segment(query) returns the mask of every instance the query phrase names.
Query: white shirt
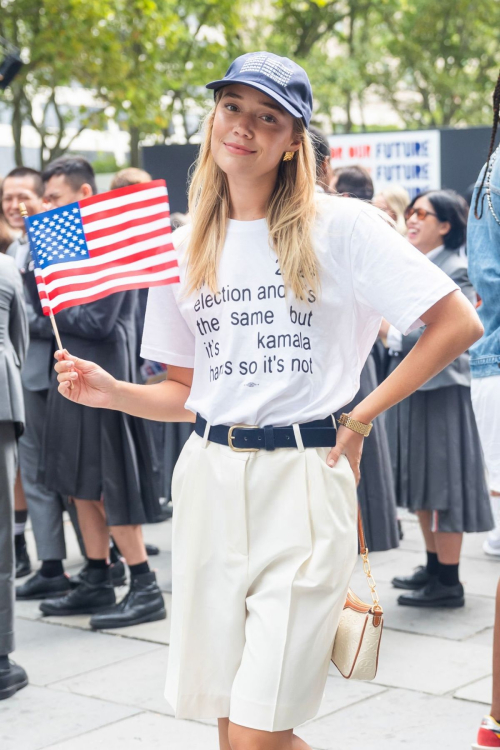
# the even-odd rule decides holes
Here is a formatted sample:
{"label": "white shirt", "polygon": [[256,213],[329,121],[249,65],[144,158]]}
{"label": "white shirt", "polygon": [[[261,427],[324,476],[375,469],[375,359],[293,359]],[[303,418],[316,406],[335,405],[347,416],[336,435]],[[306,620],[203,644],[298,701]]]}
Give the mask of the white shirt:
{"label": "white shirt", "polygon": [[377,337],[382,315],[404,334],[421,325],[420,316],[445,295],[459,287],[384,221],[378,210],[355,199],[318,195],[318,215],[312,236],[320,271],[320,296],[308,295],[310,303],[300,302],[290,293],[285,296],[276,254],[270,247],[266,219],[246,222],[230,220],[219,268],[219,290],[216,296],[205,288],[198,295],[185,295],[185,270],[183,255],[191,227],[181,227],[172,235],[180,260],[180,283],[150,288],[141,353],[142,357],[176,366],[194,368],[193,384],[186,406],[213,424],[288,425],[327,417],[350,401],[359,389],[360,372]]}
{"label": "white shirt", "polygon": [[[402,333],[396,329],[393,325],[390,324],[386,340],[389,353],[394,352],[400,352],[403,350]],[[444,249],[444,245],[440,245],[427,253],[425,256],[428,260],[433,261],[441,252]]]}

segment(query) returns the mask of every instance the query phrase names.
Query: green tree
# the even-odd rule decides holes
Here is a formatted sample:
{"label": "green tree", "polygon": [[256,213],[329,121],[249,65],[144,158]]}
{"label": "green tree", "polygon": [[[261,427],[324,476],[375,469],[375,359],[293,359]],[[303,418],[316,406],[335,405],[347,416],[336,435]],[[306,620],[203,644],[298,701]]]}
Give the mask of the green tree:
{"label": "green tree", "polygon": [[[164,139],[175,107],[180,110],[186,124],[186,136],[190,136],[186,106],[208,101],[202,84],[213,75],[221,75],[238,43],[237,31],[239,24],[238,2],[188,0],[29,0],[0,0],[0,34],[23,50],[27,63],[3,98],[11,107],[16,163],[22,163],[21,132],[23,123],[29,122],[37,131],[41,139],[40,166],[65,152],[84,128],[104,126],[106,118],[104,112],[107,107],[112,107],[116,117],[129,130],[131,141],[131,163],[138,164],[140,139],[149,133]],[[97,106],[81,106],[78,112],[72,111],[61,101],[60,86],[76,86],[93,91]],[[35,106],[36,94],[41,94],[45,102],[41,110]],[[70,138],[67,129],[71,122],[73,131]]]}
{"label": "green tree", "polygon": [[361,115],[361,129],[365,129],[364,112],[365,97],[375,80],[370,71],[370,67],[374,60],[378,59],[379,51],[378,40],[373,30],[378,24],[380,8],[393,0],[348,0],[343,5],[345,13],[341,21],[315,44],[305,64],[311,79],[317,105],[317,111],[329,117],[333,131],[341,130],[348,133],[355,129],[353,110],[355,104]]}
{"label": "green tree", "polygon": [[267,14],[262,13],[251,38],[252,42],[265,37],[265,48],[281,54],[290,56],[302,65],[308,73],[313,87],[316,104],[316,111],[329,117],[333,130],[342,129],[349,133],[353,128],[352,108],[355,102],[362,110],[363,98],[366,90],[374,81],[368,70],[368,63],[376,54],[376,45],[370,30],[373,24],[378,22],[377,8],[395,0],[277,0]]}
{"label": "green tree", "polygon": [[490,123],[491,94],[500,64],[498,33],[500,26],[500,3],[496,0],[442,0],[438,3],[433,0],[277,0],[272,5],[262,2],[259,17],[248,34],[252,43],[258,40],[260,47],[293,57],[304,66],[311,78],[318,112],[329,117],[333,130],[354,130],[353,105],[359,109],[363,128],[363,107],[370,92],[379,95],[409,128],[472,125]]}
{"label": "green tree", "polygon": [[105,25],[115,40],[122,63],[121,73],[118,78],[107,76],[104,70],[99,92],[115,109],[121,121],[127,124],[131,138],[131,163],[137,166],[139,158],[139,142],[145,135],[154,135],[160,140],[165,139],[174,111],[179,111],[183,117],[185,133],[187,140],[194,134],[189,127],[186,105],[203,104],[208,100],[203,85],[212,75],[222,74],[230,58],[239,23],[238,6],[234,1],[204,2],[197,0],[124,0],[115,3],[116,10]]}
{"label": "green tree", "polygon": [[[40,167],[63,153],[85,127],[102,125],[102,111],[98,108],[81,107],[79,112],[75,113],[62,103],[58,94],[59,87],[77,83],[84,87],[92,88],[101,68],[101,57],[110,43],[99,34],[100,22],[110,10],[108,0],[0,0],[0,34],[22,50],[26,63],[18,76],[6,91],[3,99],[11,108],[11,118],[15,148],[16,164],[22,164],[21,139],[22,123],[29,122],[40,135]],[[78,121],[76,132],[69,138],[67,132],[69,123],[76,117]],[[45,103],[39,112],[35,106],[35,96],[41,93]],[[50,127],[49,120],[56,122]]]}
{"label": "green tree", "polygon": [[496,0],[439,0],[398,0],[396,12],[381,13],[381,25],[377,29],[382,54],[379,61],[373,65],[371,71],[381,93],[410,128],[489,124],[491,117],[491,97],[500,64],[500,48],[498,42],[498,30],[500,26],[500,3]]}

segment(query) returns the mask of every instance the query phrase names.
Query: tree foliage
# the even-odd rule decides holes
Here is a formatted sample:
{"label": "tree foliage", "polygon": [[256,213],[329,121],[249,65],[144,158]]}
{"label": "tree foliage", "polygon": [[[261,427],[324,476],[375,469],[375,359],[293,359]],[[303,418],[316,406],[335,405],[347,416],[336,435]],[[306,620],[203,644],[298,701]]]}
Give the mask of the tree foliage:
{"label": "tree foliage", "polygon": [[500,3],[496,0],[442,0],[438,3],[433,0],[401,0],[393,5],[392,12],[381,13],[380,40],[380,59],[373,69],[374,76],[383,94],[410,128],[484,124],[491,119],[491,97],[500,64],[500,51],[498,32],[500,28]]}
{"label": "tree foliage", "polygon": [[[236,1],[164,0],[0,0],[0,35],[22,49],[28,62],[3,99],[10,105],[17,163],[21,163],[21,125],[28,122],[36,129],[41,139],[40,158],[41,166],[65,151],[84,128],[103,124],[105,106],[110,107],[119,120],[129,128],[135,163],[139,138],[149,133],[164,134],[170,123],[174,107],[180,105],[181,112],[186,100],[201,100],[201,85],[209,76],[222,74],[234,49],[239,21]],[[79,113],[79,126],[69,139],[67,132],[69,123],[76,115],[61,103],[59,87],[77,85],[93,92],[100,107],[82,106]],[[34,107],[35,94],[43,94],[45,104],[40,112]],[[47,124],[51,121],[56,120],[57,126]]]}
{"label": "tree foliage", "polygon": [[[0,0],[0,35],[21,48],[27,64],[1,99],[10,107],[17,163],[21,163],[21,127],[29,122],[40,135],[40,166],[67,150],[85,127],[102,127],[111,114],[130,133],[132,163],[137,163],[139,142],[146,137],[161,141],[170,135],[174,113],[182,119],[187,140],[194,135],[198,122],[192,111],[202,112],[211,104],[203,83],[223,74],[231,59],[245,51],[263,49],[292,57],[307,69],[313,85],[317,113],[329,119],[333,130],[365,127],[363,112],[366,102],[373,93],[385,101],[404,125],[411,128],[489,123],[490,99],[500,63],[500,49],[497,38],[500,25],[500,3],[496,0],[381,0],[258,0],[245,4],[240,0]],[[64,85],[82,93],[75,113],[60,96]],[[89,104],[87,92],[93,92],[94,104]]]}
{"label": "tree foliage", "polygon": [[[57,87],[78,83],[82,86],[91,88],[100,68],[102,45],[94,31],[101,21],[104,2],[100,0],[0,0],[0,35],[23,50],[27,63],[6,93],[5,100],[10,104],[17,163],[21,163],[21,127],[23,122],[29,122],[39,133],[41,141],[41,163],[62,153],[83,128],[98,122],[97,113],[87,107],[82,108],[80,127],[70,140],[65,136],[68,122],[75,116],[62,105],[57,95]],[[37,92],[43,92],[45,103],[41,112],[35,112],[33,100]],[[50,114],[56,117],[57,127],[50,129],[47,123]]]}
{"label": "tree foliage", "polygon": [[197,0],[117,0],[114,11],[106,21],[106,31],[116,43],[111,57],[121,61],[120,76],[108,75],[104,70],[99,79],[99,92],[119,114],[122,121],[126,121],[131,133],[133,149],[143,135],[154,133],[160,135],[167,130],[174,111],[179,110],[184,117],[185,130],[188,140],[191,135],[184,106],[187,101],[194,102],[206,99],[203,85],[210,76],[223,74],[234,51],[230,39],[236,35],[239,19],[234,1],[204,2]]}
{"label": "tree foliage", "polygon": [[438,3],[432,0],[277,0],[273,4],[262,3],[267,12],[262,13],[254,38],[266,37],[266,48],[291,55],[306,68],[313,84],[317,111],[329,117],[332,129],[352,130],[353,124],[352,110],[354,103],[361,114],[359,125],[363,126],[363,108],[367,98],[374,93],[388,104],[407,128],[472,125],[489,123],[491,118],[491,95],[500,65],[500,47],[498,43],[498,30],[500,26],[500,3],[496,0],[442,0]]}

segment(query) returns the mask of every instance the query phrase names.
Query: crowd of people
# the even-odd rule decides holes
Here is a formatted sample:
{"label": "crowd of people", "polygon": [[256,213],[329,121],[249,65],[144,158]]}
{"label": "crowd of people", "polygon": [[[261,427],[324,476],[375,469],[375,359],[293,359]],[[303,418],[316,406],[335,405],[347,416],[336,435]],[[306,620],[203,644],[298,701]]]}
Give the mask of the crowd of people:
{"label": "crowd of people", "polygon": [[[359,165],[331,169],[327,139],[315,130],[318,190],[364,198],[391,217],[396,229],[458,284],[461,290],[477,308],[486,331],[480,340],[411,396],[395,406],[380,418],[374,441],[365,442],[358,494],[371,549],[380,550],[391,548],[382,526],[395,517],[394,507],[407,508],[418,516],[428,559],[411,574],[394,576],[392,586],[405,591],[397,600],[403,606],[459,608],[465,604],[464,590],[458,575],[463,533],[489,531],[482,548],[487,556],[500,558],[500,167],[500,146],[493,150],[499,122],[500,78],[495,91],[495,116],[488,158],[475,186],[464,197],[451,190],[433,190],[410,199],[403,187],[396,185],[375,194],[370,174]],[[405,336],[384,319],[377,342],[361,374],[359,400],[389,374],[416,344],[424,328],[419,328]],[[493,669],[493,697],[491,715],[483,719],[474,748],[500,747],[500,582],[497,591]],[[388,452],[391,467],[388,493],[379,492],[387,475],[387,464],[373,460],[377,440],[382,458]],[[372,513],[378,526],[372,526]]]}
{"label": "crowd of people", "polygon": [[[171,516],[170,479],[176,458],[191,429],[188,425],[160,425],[107,410],[85,410],[59,398],[53,372],[55,341],[50,319],[42,314],[34,278],[33,264],[19,204],[24,203],[29,216],[89,197],[97,192],[94,171],[86,159],[72,155],[53,161],[42,173],[27,167],[14,168],[2,181],[2,219],[9,231],[3,233],[11,240],[0,257],[6,302],[2,305],[5,365],[3,369],[0,425],[7,430],[0,452],[6,468],[2,475],[2,519],[11,519],[10,507],[14,506],[13,524],[2,524],[2,543],[0,547],[0,601],[0,697],[5,697],[27,682],[21,667],[8,663],[7,656],[13,649],[13,593],[17,600],[39,600],[44,615],[89,614],[94,629],[122,627],[166,618],[163,597],[148,563],[148,554],[158,554],[158,548],[143,543],[142,524],[160,522]],[[143,382],[139,352],[147,290],[118,292],[101,300],[61,311],[56,319],[65,345],[104,365],[118,377],[133,382]],[[69,577],[64,570],[66,552],[63,513],[69,514],[82,553],[82,567],[78,574]],[[110,189],[151,181],[151,176],[142,170],[130,168],[116,174]],[[29,514],[40,567],[33,572],[24,535]],[[130,580],[128,594],[117,603],[114,589]],[[25,580],[13,590],[12,575]],[[79,435],[76,443],[66,440],[69,433]],[[14,555],[14,574],[12,570],[12,540]]]}
{"label": "crowd of people", "polygon": [[[89,197],[98,192],[92,167],[82,156],[58,158],[42,171],[19,166],[4,177],[1,187],[0,240],[0,563],[0,698],[8,698],[27,683],[26,672],[7,658],[14,649],[13,600],[39,600],[43,615],[88,614],[93,629],[117,628],[166,618],[164,600],[147,558],[158,551],[144,544],[142,525],[160,522],[171,515],[170,486],[173,466],[192,429],[192,424],[164,425],[109,409],[89,409],[60,397],[53,368],[55,344],[51,323],[42,313],[37,294],[29,245],[19,208],[23,202],[30,216]],[[403,532],[396,509],[407,508],[418,517],[428,559],[410,575],[394,577],[392,586],[403,591],[397,600],[401,606],[460,608],[466,597],[458,574],[463,533],[489,531],[484,553],[500,558],[500,415],[492,419],[492,403],[500,404],[499,275],[500,165],[492,146],[487,166],[472,197],[472,210],[463,197],[451,190],[431,190],[412,199],[399,185],[376,193],[369,173],[358,165],[331,169],[329,142],[319,130],[310,128],[316,161],[316,192],[356,198],[374,205],[394,229],[456,284],[469,301],[479,309],[486,332],[481,340],[376,421],[370,438],[364,445],[358,494],[369,549],[381,551],[397,547]],[[139,352],[148,290],[119,292],[100,300],[58,312],[57,323],[65,348],[99,365],[121,382],[144,383],[147,377]],[[337,413],[350,412],[374,390],[420,342],[424,326],[405,335],[384,319],[377,340],[362,370],[358,395]],[[63,516],[68,513],[82,554],[82,570],[71,578],[64,570],[66,551]],[[150,175],[139,169],[126,169],[116,175],[109,189],[150,181]],[[26,544],[25,528],[29,515],[40,566],[33,572]],[[129,581],[127,594],[117,603],[115,589]],[[491,714],[500,720],[499,690]],[[25,579],[14,591],[13,576]],[[487,183],[487,204],[480,195]],[[495,281],[484,269],[494,269]]]}
{"label": "crowd of people", "polygon": [[[391,409],[379,419],[373,438],[365,444],[358,492],[370,549],[383,550],[395,546],[395,507],[407,508],[418,515],[428,559],[409,576],[395,576],[393,586],[407,591],[398,598],[399,605],[419,607],[460,607],[464,605],[464,591],[459,579],[459,562],[463,533],[491,531],[483,547],[487,554],[498,555],[500,547],[492,511],[498,504],[488,490],[480,440],[471,398],[471,371],[468,353],[464,353],[411,396]],[[411,201],[403,187],[395,186],[376,194],[367,169],[357,165],[331,170],[328,143],[322,134],[316,130],[318,188],[369,201],[390,216],[396,229],[413,245],[451,278],[474,305],[478,304],[477,294],[468,276],[467,231],[469,208],[465,199],[453,190],[435,190],[418,195]],[[374,389],[399,363],[417,343],[425,328],[419,328],[404,336],[384,319],[378,340],[361,374],[360,392],[348,409]]]}

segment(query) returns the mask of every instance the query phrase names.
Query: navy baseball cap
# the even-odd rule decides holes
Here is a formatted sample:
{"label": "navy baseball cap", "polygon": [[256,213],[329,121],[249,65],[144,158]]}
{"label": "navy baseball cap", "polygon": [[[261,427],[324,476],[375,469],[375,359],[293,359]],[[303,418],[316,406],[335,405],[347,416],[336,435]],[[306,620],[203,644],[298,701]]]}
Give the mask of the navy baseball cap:
{"label": "navy baseball cap", "polygon": [[278,56],[268,52],[255,52],[242,55],[232,62],[223,79],[213,81],[207,84],[206,88],[216,91],[225,86],[238,83],[250,86],[261,91],[281,105],[284,109],[296,118],[301,118],[308,128],[311,117],[313,100],[311,85],[307,75],[303,68],[288,58]]}

